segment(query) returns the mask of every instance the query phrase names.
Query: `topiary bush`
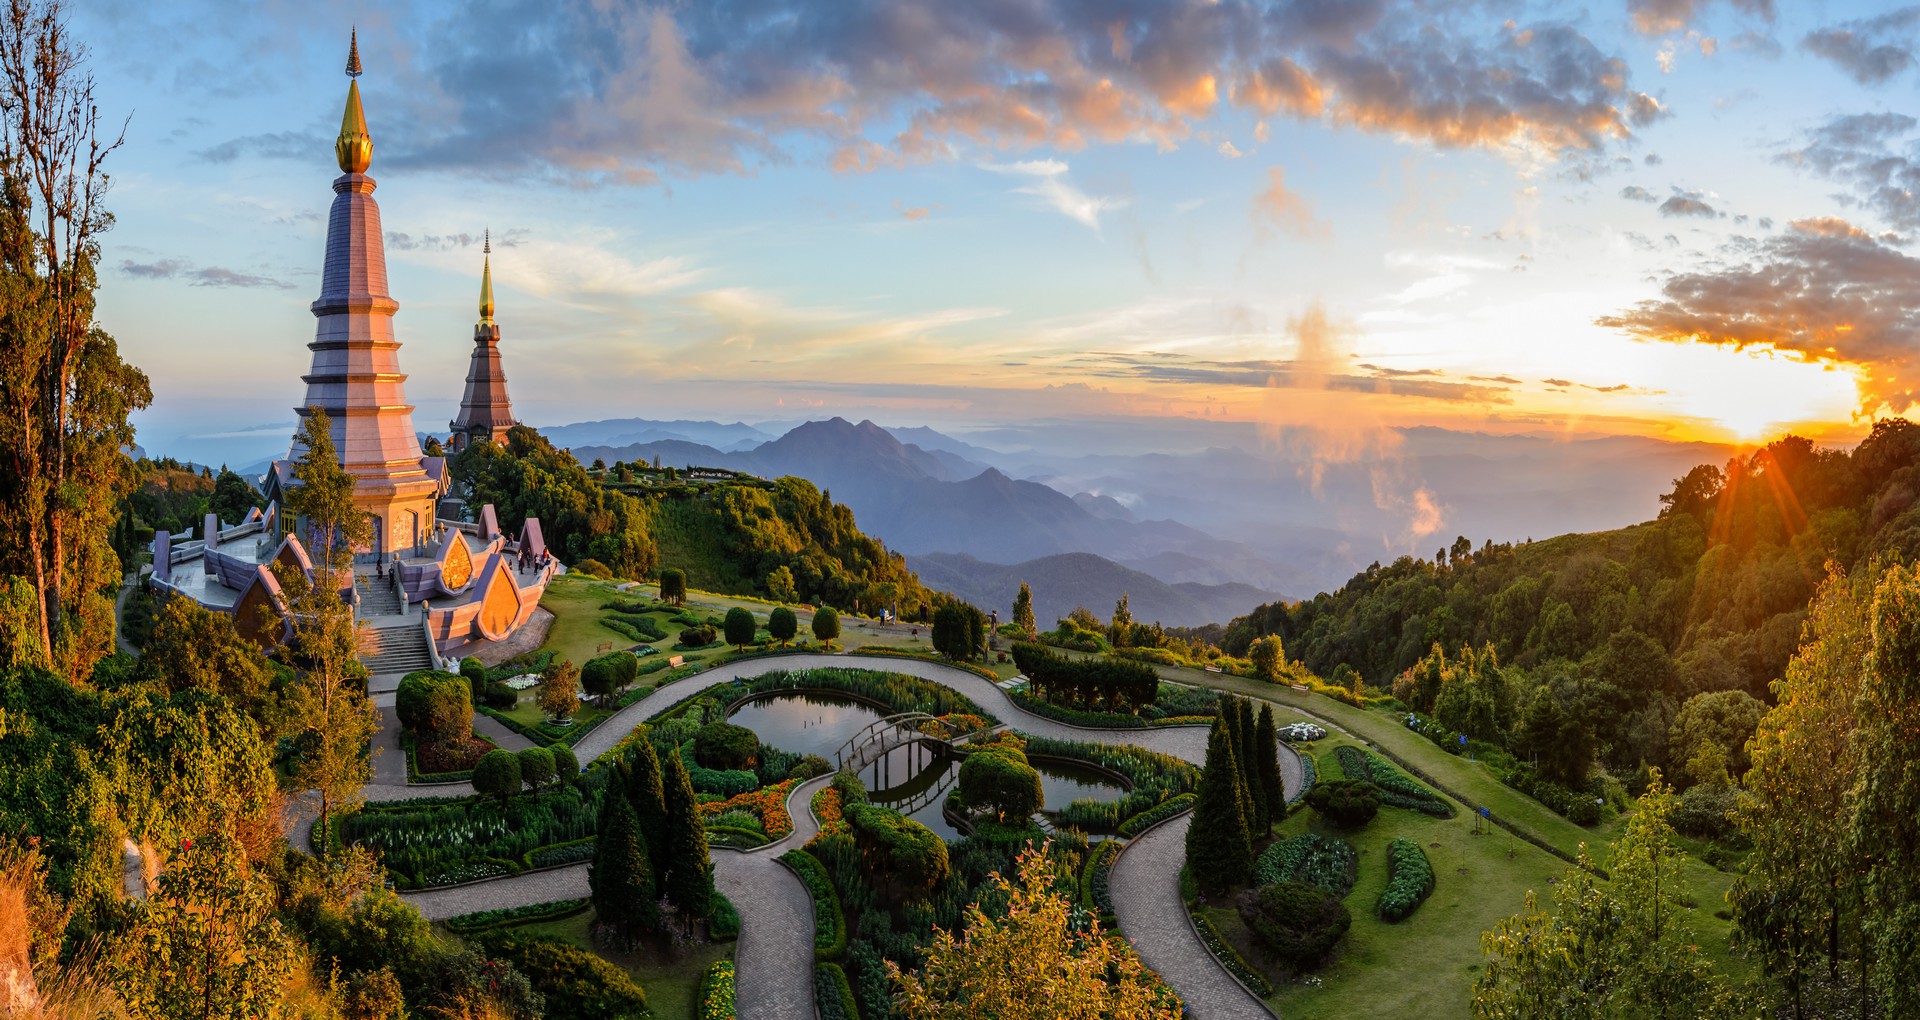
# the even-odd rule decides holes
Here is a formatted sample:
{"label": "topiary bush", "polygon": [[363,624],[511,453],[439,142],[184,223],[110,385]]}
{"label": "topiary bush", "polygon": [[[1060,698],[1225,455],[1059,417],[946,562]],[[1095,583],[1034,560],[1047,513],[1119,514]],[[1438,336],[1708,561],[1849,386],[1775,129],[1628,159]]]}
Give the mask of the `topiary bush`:
{"label": "topiary bush", "polygon": [[1040,810],[1044,801],[1040,774],[1030,764],[1022,751],[1007,745],[987,745],[967,754],[960,767],[958,779],[959,793],[970,808],[992,808],[998,820],[1027,817]]}
{"label": "topiary bush", "polygon": [[551,753],[554,764],[554,780],[562,785],[573,783],[579,773],[578,759],[572,748],[563,743],[551,745],[546,749]]}
{"label": "topiary bush", "polygon": [[1239,913],[1250,931],[1263,947],[1275,957],[1293,966],[1309,966],[1324,959],[1351,927],[1351,913],[1342,902],[1324,889],[1298,882],[1282,882],[1263,886],[1242,896],[1238,905]]}
{"label": "topiary bush", "polygon": [[489,673],[484,664],[476,657],[469,656],[462,659],[459,666],[459,673],[468,679],[470,690],[477,695],[489,681]]}
{"label": "topiary bush", "polygon": [[497,749],[484,755],[474,767],[471,781],[476,791],[482,794],[495,796],[503,803],[520,789],[521,781],[520,761],[513,751]]}
{"label": "topiary bush", "polygon": [[429,740],[448,740],[460,742],[470,738],[472,713],[471,686],[466,676],[435,670],[418,670],[403,677],[395,693],[395,712],[404,727]]}
{"label": "topiary bush", "polygon": [[1350,829],[1363,827],[1375,817],[1381,804],[1379,790],[1372,783],[1354,780],[1320,782],[1307,794],[1306,801],[1311,807],[1335,825]]}
{"label": "topiary bush", "polygon": [[759,742],[757,735],[748,729],[721,721],[716,721],[702,726],[694,737],[694,759],[703,767],[718,770],[749,770],[758,762]]}
{"label": "topiary bush", "polygon": [[1404,837],[1392,840],[1388,846],[1389,880],[1376,905],[1376,912],[1384,921],[1397,922],[1412,914],[1434,889],[1435,877],[1425,851],[1413,840]]}
{"label": "topiary bush", "polygon": [[521,750],[516,755],[519,761],[521,780],[529,790],[536,791],[554,780],[556,773],[556,765],[552,751],[542,745]]}
{"label": "topiary bush", "polygon": [[558,940],[514,938],[510,935],[485,940],[491,953],[508,961],[531,981],[534,989],[546,997],[542,1015],[550,1020],[650,1020],[651,1016],[643,990],[623,969],[579,947]]}

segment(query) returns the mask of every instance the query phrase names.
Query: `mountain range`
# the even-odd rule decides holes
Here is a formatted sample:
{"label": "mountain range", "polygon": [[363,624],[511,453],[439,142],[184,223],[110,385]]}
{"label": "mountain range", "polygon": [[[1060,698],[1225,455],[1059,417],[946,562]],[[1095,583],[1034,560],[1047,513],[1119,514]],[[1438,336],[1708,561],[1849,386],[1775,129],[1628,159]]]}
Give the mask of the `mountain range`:
{"label": "mountain range", "polygon": [[1126,595],[1134,619],[1174,626],[1197,626],[1212,622],[1224,622],[1279,596],[1247,584],[1170,583],[1090,553],[1065,553],[1008,565],[986,563],[966,554],[934,553],[909,557],[908,564],[927,586],[954,594],[985,610],[997,610],[1002,621],[1011,620],[1011,608],[1021,583],[1030,586],[1036,620],[1041,629],[1051,629],[1055,621],[1083,605],[1103,619],[1109,618],[1118,596]]}

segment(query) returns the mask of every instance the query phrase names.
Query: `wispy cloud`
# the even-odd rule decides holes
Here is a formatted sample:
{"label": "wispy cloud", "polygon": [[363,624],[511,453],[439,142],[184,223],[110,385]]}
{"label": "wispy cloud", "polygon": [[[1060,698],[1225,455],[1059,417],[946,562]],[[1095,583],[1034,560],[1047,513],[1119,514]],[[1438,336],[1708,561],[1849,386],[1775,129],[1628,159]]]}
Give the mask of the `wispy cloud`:
{"label": "wispy cloud", "polygon": [[1802,48],[1833,63],[1861,85],[1879,85],[1904,72],[1915,63],[1916,29],[1920,29],[1920,7],[1908,7],[1872,17],[1853,20],[1811,32],[1801,40]]}
{"label": "wispy cloud", "polygon": [[197,287],[291,289],[293,284],[276,278],[215,266],[200,267],[184,259],[169,258],[145,263],[123,260],[119,268],[122,273],[133,278],[155,280],[181,279]]}
{"label": "wispy cloud", "polygon": [[1256,194],[1252,201],[1252,216],[1257,229],[1263,232],[1270,230],[1305,238],[1323,238],[1331,235],[1330,225],[1316,217],[1305,199],[1287,187],[1285,180],[1285,169],[1280,166],[1268,167],[1266,187]]}
{"label": "wispy cloud", "polygon": [[1044,159],[1001,164],[981,163],[982,169],[1027,178],[1031,183],[1015,188],[1015,192],[1039,197],[1056,211],[1088,227],[1098,233],[1100,229],[1100,218],[1103,213],[1124,207],[1127,203],[1126,199],[1091,195],[1075,186],[1068,179],[1070,165],[1058,159]]}

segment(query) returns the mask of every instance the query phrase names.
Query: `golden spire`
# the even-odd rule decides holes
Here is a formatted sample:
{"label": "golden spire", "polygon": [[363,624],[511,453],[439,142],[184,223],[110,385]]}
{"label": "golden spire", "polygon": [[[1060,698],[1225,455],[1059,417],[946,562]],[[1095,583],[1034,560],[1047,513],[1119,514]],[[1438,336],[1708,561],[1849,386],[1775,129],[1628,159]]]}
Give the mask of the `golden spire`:
{"label": "golden spire", "polygon": [[[342,172],[350,174],[364,173],[370,165],[373,146],[367,127],[356,82],[351,80],[340,133],[336,141],[336,157]],[[357,50],[357,27],[351,37],[350,54],[346,72],[350,78],[356,78],[362,73]]]}
{"label": "golden spire", "polygon": [[479,305],[480,325],[489,325],[493,324],[494,302],[491,288],[490,271],[490,230],[484,233],[483,254],[483,275]]}

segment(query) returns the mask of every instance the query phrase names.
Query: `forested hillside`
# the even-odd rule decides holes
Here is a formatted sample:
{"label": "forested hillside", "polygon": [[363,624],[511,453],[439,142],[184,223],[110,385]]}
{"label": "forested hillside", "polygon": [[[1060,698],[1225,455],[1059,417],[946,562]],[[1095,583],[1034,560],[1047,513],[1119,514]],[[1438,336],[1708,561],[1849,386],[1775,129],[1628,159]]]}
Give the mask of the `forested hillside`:
{"label": "forested hillside", "polygon": [[[945,598],[924,588],[900,556],[858,529],[852,512],[803,479],[784,477],[770,482],[722,473],[716,478],[682,479],[673,468],[651,471],[643,467],[587,468],[530,428],[515,427],[503,446],[479,443],[452,460],[453,477],[474,506],[493,502],[502,527],[515,532],[528,515],[540,518],[546,538],[564,562],[598,561],[619,577],[651,577],[661,568],[681,568],[691,586],[716,592],[764,596],[783,601],[816,601],[843,609],[873,613],[883,606],[897,606],[902,615],[913,616]],[[635,481],[635,471],[663,479],[662,485]]]}
{"label": "forested hillside", "polygon": [[1764,700],[1797,646],[1810,599],[1833,561],[1844,568],[1874,557],[1910,560],[1920,551],[1920,426],[1895,418],[1878,423],[1853,451],[1816,449],[1808,440],[1790,436],[1722,467],[1702,464],[1674,483],[1656,520],[1620,530],[1517,544],[1472,546],[1464,537],[1429,560],[1407,558],[1360,573],[1339,590],[1297,603],[1264,605],[1229,625],[1223,645],[1238,655],[1259,635],[1278,634],[1290,657],[1329,677],[1347,665],[1372,686],[1383,687],[1440,648],[1452,655],[1462,648],[1491,649],[1515,689],[1504,711],[1510,724],[1527,703],[1529,684],[1570,689],[1560,700],[1606,717],[1600,737],[1616,761],[1662,760],[1664,724],[1689,697],[1734,689]]}

